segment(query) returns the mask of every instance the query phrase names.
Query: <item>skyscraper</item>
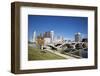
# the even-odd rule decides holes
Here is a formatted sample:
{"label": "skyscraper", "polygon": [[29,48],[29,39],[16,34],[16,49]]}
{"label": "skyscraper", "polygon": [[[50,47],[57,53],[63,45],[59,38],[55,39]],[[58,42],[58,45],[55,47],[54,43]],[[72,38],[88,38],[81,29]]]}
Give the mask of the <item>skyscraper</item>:
{"label": "skyscraper", "polygon": [[51,43],[51,32],[49,30],[48,32],[44,32],[43,39],[44,37],[44,45],[46,45],[50,43]]}
{"label": "skyscraper", "polygon": [[33,42],[36,42],[36,31],[34,31],[33,34]]}
{"label": "skyscraper", "polygon": [[80,42],[81,40],[81,33],[79,32],[75,34],[75,42]]}
{"label": "skyscraper", "polygon": [[50,38],[51,38],[51,34],[49,30],[48,32],[44,32],[44,33],[43,37]]}
{"label": "skyscraper", "polygon": [[51,31],[51,43],[53,43],[54,39],[54,31]]}

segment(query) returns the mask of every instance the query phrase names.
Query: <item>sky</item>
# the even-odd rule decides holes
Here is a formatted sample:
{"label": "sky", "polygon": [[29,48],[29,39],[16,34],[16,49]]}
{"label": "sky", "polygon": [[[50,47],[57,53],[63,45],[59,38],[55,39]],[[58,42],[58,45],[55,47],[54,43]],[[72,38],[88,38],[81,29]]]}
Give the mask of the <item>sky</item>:
{"label": "sky", "polygon": [[54,31],[54,35],[57,36],[62,36],[65,38],[63,39],[74,40],[75,34],[75,33],[80,32],[83,38],[84,37],[88,35],[88,18],[86,17],[77,17],[71,16],[73,17],[69,16],[52,16],[38,15],[28,15],[28,40],[30,41],[32,40],[33,32],[36,31],[36,35],[40,35],[38,34],[43,33],[48,31],[52,31],[52,30]]}

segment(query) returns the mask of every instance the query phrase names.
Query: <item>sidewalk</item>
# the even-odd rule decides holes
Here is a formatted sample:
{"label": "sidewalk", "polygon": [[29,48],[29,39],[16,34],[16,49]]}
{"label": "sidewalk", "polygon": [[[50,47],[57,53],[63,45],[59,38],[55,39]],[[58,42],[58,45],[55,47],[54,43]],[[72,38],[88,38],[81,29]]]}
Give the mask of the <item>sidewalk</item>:
{"label": "sidewalk", "polygon": [[67,59],[76,59],[76,58],[71,56],[65,55],[55,51],[49,50],[51,49],[45,49],[48,51],[52,53],[63,57]]}

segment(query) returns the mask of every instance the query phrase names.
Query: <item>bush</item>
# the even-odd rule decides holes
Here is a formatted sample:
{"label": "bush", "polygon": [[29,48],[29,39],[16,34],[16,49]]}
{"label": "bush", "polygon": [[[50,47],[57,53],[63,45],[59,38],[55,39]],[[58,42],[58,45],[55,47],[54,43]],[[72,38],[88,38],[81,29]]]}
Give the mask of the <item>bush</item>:
{"label": "bush", "polygon": [[79,44],[79,43],[75,45],[76,49],[82,49],[82,44]]}

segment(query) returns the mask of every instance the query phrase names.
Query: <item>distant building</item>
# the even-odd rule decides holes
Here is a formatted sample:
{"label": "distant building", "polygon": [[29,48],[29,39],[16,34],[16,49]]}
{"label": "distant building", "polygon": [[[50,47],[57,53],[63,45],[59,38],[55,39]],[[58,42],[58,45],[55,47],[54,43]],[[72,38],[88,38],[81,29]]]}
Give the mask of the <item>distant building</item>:
{"label": "distant building", "polygon": [[44,40],[44,43],[45,45],[51,43],[51,32],[49,31],[50,32],[45,32],[43,36]]}
{"label": "distant building", "polygon": [[54,42],[57,43],[62,43],[64,40],[62,36],[59,36],[55,37],[55,38]]}
{"label": "distant building", "polygon": [[33,34],[32,42],[36,42],[36,31],[34,31]]}
{"label": "distant building", "polygon": [[54,31],[51,31],[51,43],[55,42],[54,41]]}
{"label": "distant building", "polygon": [[81,32],[80,34],[79,32],[75,34],[75,42],[80,42],[81,40]]}
{"label": "distant building", "polygon": [[51,38],[51,32],[49,30],[48,32],[44,32],[43,37],[45,38],[46,37],[47,38]]}
{"label": "distant building", "polygon": [[[33,36],[33,42],[35,42],[40,44],[44,43],[43,44],[45,45],[53,43],[63,43],[64,42],[64,38],[61,36],[56,36],[55,38],[54,33],[54,31],[50,31],[42,33],[40,33],[40,34],[36,36],[36,31],[34,31]],[[42,42],[43,43],[41,43],[41,42]]]}

